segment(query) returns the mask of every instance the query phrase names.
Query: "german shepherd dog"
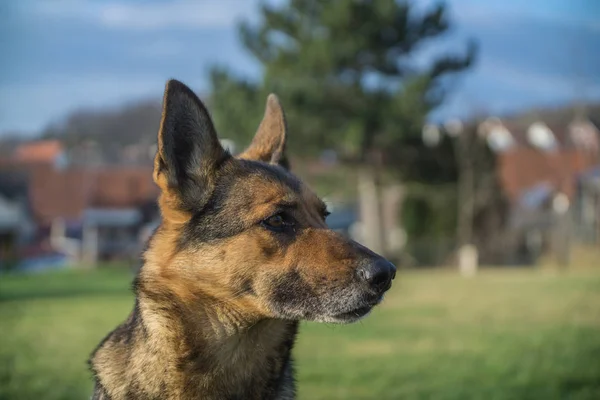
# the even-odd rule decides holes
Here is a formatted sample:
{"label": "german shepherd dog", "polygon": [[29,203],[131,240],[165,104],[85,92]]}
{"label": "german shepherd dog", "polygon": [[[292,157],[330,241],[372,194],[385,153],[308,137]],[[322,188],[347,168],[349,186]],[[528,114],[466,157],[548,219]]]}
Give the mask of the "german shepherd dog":
{"label": "german shepherd dog", "polygon": [[166,85],[153,177],[161,192],[159,200],[162,222],[150,239],[143,257],[143,265],[134,281],[135,305],[127,320],[106,336],[90,357],[90,366],[95,378],[94,399],[294,399],[295,391],[291,353],[300,320],[340,323],[354,322],[368,314],[391,286],[396,270],[393,264],[366,248],[327,228],[325,220],[328,213],[325,204],[303,183],[289,172],[285,155],[286,123],[281,105],[274,94],[268,96],[265,115],[249,148],[235,158],[221,146],[206,107],[191,90],[179,81],[171,80]]}

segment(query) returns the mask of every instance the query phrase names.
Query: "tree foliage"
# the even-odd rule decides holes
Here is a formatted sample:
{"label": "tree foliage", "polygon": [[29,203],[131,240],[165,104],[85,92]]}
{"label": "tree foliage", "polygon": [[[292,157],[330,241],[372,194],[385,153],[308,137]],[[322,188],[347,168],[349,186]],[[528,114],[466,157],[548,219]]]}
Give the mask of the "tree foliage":
{"label": "tree foliage", "polygon": [[415,137],[420,142],[421,127],[428,113],[441,104],[446,94],[445,78],[465,70],[472,64],[476,50],[474,43],[469,43],[462,55],[431,52],[431,42],[447,33],[450,28],[447,10],[442,4],[423,10],[410,1],[379,0],[365,1],[353,0],[291,0],[280,6],[262,5],[260,12],[261,18],[259,24],[241,23],[240,36],[245,47],[263,66],[263,75],[258,82],[241,79],[222,69],[215,69],[211,75],[213,112],[221,131],[242,144],[248,141],[260,116],[266,94],[273,91],[280,96],[286,108],[288,121],[293,133],[290,137],[290,146],[295,154],[313,154],[327,148],[336,150],[349,161],[364,161],[372,151],[382,152],[388,161],[409,169],[403,162],[403,145],[413,143],[408,148],[409,152],[414,150]]}

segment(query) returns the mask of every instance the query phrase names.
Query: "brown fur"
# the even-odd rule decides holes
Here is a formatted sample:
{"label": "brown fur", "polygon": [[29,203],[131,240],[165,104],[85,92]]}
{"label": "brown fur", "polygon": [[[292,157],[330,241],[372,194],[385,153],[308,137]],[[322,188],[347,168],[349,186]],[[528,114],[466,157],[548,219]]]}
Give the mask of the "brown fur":
{"label": "brown fur", "polygon": [[[170,81],[165,92],[163,115],[159,132],[154,178],[162,193],[159,200],[163,221],[151,239],[144,255],[144,264],[135,281],[136,304],[128,319],[107,336],[92,355],[90,363],[96,379],[95,399],[292,399],[295,393],[291,357],[298,321],[302,319],[330,322],[351,322],[365,315],[389,287],[388,281],[374,289],[361,280],[359,270],[383,260],[367,249],[328,229],[325,222],[325,205],[309,188],[283,168],[286,128],[283,111],[275,95],[269,95],[264,118],[251,146],[236,159],[222,150],[204,106],[188,88],[176,81]],[[279,216],[286,223],[280,227],[272,216]]]}

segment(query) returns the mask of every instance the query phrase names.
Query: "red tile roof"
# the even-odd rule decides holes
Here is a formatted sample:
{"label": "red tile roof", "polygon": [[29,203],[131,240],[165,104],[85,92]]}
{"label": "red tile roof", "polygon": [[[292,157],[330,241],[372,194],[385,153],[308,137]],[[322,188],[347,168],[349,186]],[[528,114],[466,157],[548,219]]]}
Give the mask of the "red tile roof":
{"label": "red tile roof", "polygon": [[152,167],[137,167],[119,166],[100,168],[74,168],[61,171],[50,168],[34,168],[30,175],[29,197],[33,213],[37,221],[43,224],[47,224],[57,217],[62,217],[68,219],[80,219],[84,209],[92,207],[123,208],[136,207],[157,198],[158,190],[152,179]]}
{"label": "red tile roof", "polygon": [[19,145],[16,149],[13,156],[15,161],[25,163],[38,163],[40,162],[53,163],[57,156],[59,156],[63,151],[63,145],[57,140],[45,140],[39,141],[29,142]]}
{"label": "red tile roof", "polygon": [[544,182],[549,183],[557,189],[572,198],[575,193],[576,175],[598,164],[598,159],[596,155],[584,152],[573,148],[569,149],[562,149],[552,152],[545,152],[529,147],[517,147],[508,151],[498,154],[498,171],[503,189],[510,199],[514,201],[526,190],[537,184]]}

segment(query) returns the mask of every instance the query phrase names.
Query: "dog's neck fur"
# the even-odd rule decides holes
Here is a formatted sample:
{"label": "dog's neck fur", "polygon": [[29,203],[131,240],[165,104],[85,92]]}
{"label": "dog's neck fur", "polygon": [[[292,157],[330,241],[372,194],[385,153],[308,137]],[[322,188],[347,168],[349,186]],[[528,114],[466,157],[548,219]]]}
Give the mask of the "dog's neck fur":
{"label": "dog's neck fur", "polygon": [[261,319],[239,312],[235,307],[207,297],[198,298],[196,302],[191,303],[183,301],[170,291],[153,291],[151,280],[144,280],[143,270],[149,266],[147,260],[136,285],[136,305],[128,320],[114,331],[101,344],[92,357],[92,367],[102,388],[96,388],[99,393],[104,390],[104,397],[94,397],[101,399],[140,399],[144,398],[203,399],[253,398],[260,399],[294,399],[294,387],[290,355],[297,330],[297,322],[271,319]]}

